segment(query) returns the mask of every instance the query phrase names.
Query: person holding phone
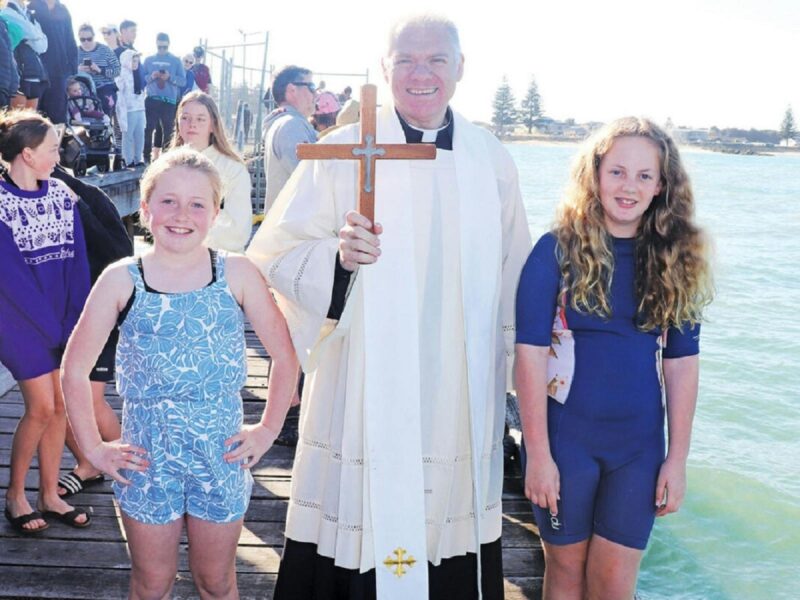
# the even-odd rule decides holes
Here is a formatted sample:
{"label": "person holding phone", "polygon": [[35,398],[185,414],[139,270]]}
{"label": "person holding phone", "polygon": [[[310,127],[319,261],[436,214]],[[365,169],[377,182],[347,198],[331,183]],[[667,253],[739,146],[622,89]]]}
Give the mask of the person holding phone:
{"label": "person holding phone", "polygon": [[145,113],[146,122],[145,129],[144,158],[147,163],[159,157],[162,148],[168,147],[173,134],[177,105],[186,81],[186,74],[180,59],[169,52],[170,37],[165,33],[159,33],[156,38],[157,46],[157,54],[147,57],[144,62],[143,67],[146,86]]}
{"label": "person holding phone", "polygon": [[78,32],[80,44],[78,50],[78,72],[90,74],[95,84],[96,92],[102,103],[103,112],[111,118],[116,103],[116,95],[117,89],[113,79],[120,75],[120,63],[115,53],[107,46],[95,41],[95,33],[93,27],[87,23],[83,23],[79,28]]}

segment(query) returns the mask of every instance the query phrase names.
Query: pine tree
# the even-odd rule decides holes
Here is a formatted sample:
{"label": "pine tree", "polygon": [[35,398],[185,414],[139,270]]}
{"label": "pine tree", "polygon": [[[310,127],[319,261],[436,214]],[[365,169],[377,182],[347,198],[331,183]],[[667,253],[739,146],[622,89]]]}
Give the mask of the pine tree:
{"label": "pine tree", "polygon": [[786,146],[788,147],[790,139],[794,138],[797,133],[796,126],[791,105],[786,110],[780,129],[780,138],[786,140]]}
{"label": "pine tree", "polygon": [[493,104],[494,111],[492,121],[497,135],[502,137],[505,133],[506,127],[515,123],[517,119],[515,107],[515,98],[508,82],[507,77],[504,76],[501,84],[496,91]]}
{"label": "pine tree", "polygon": [[529,134],[531,133],[535,120],[542,115],[541,97],[538,91],[538,87],[534,78],[532,77],[525,97],[522,101],[520,111],[522,124],[527,128]]}

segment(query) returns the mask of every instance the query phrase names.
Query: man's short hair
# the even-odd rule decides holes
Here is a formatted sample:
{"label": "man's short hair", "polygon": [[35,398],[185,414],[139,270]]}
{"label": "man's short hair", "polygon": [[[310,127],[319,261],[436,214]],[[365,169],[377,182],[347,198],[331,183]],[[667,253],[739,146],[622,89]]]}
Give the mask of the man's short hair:
{"label": "man's short hair", "polygon": [[390,28],[386,52],[386,56],[390,56],[396,40],[400,33],[408,28],[421,28],[437,26],[444,28],[447,33],[453,47],[455,55],[458,56],[461,52],[460,42],[458,30],[454,22],[444,16],[430,13],[432,14],[422,14],[400,19]]}
{"label": "man's short hair", "polygon": [[201,46],[195,46],[193,50],[193,54],[196,59],[202,59],[205,55],[205,51],[203,47]]}
{"label": "man's short hair", "polygon": [[297,81],[306,76],[310,76],[312,72],[308,69],[293,65],[289,65],[280,70],[275,77],[272,86],[272,94],[276,103],[280,105],[286,101],[286,89],[289,84]]}
{"label": "man's short hair", "polygon": [[119,26],[119,31],[120,31],[134,27],[137,27],[137,24],[131,20],[126,19],[121,22]]}

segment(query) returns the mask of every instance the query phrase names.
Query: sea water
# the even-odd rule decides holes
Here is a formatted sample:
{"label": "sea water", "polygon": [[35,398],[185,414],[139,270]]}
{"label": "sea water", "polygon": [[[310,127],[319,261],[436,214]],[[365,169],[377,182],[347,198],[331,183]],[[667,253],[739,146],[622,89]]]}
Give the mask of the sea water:
{"label": "sea water", "polygon": [[[682,155],[695,191],[698,223],[708,231],[716,247],[713,265],[717,294],[702,329],[700,389],[688,467],[688,492],[680,512],[658,519],[642,563],[638,589],[644,599],[761,600],[800,599],[800,155],[742,156],[682,150]],[[517,163],[527,216],[534,241],[550,227],[569,175],[569,168],[577,146],[512,144],[507,146]]]}

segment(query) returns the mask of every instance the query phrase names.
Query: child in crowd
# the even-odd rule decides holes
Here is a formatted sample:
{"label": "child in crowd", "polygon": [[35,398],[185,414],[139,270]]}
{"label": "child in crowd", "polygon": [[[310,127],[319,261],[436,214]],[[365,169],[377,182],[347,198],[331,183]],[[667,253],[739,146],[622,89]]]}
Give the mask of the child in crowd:
{"label": "child in crowd", "polygon": [[[574,166],[570,190],[563,201],[554,229],[540,238],[522,271],[517,300],[516,388],[519,396],[527,461],[524,492],[532,500],[546,555],[544,598],[632,598],[640,564],[655,518],[679,510],[686,488],[686,464],[698,385],[698,343],[702,313],[712,296],[706,238],[693,222],[694,200],[690,183],[673,140],[650,120],[627,117],[611,123],[585,144]],[[663,391],[665,387],[669,437],[665,456]]]}
{"label": "child in crowd", "polygon": [[[18,533],[31,534],[47,529],[46,519],[54,518],[74,527],[88,527],[90,518],[86,511],[72,507],[59,497],[57,490],[60,461],[64,446],[66,419],[58,374],[63,349],[82,309],[89,290],[89,272],[81,222],[77,215],[76,196],[65,184],[49,177],[59,158],[59,137],[51,122],[31,110],[20,110],[0,114],[0,154],[9,167],[0,184],[0,359],[18,382],[24,401],[24,412],[13,436],[10,466],[10,480],[5,499],[5,517]],[[34,511],[25,494],[25,479],[37,448],[39,471],[38,511]]]}
{"label": "child in crowd", "polygon": [[73,78],[67,79],[67,94],[68,98],[67,105],[70,117],[71,124],[85,124],[87,119],[104,122],[106,124],[110,123],[108,116],[102,111],[102,107],[88,95],[88,91],[81,82]]}
{"label": "child in crowd", "polygon": [[[203,243],[220,209],[222,183],[214,164],[194,150],[182,148],[167,153],[147,169],[141,183],[141,214],[154,239],[153,249],[137,260],[127,259],[109,267],[96,283],[65,353],[62,376],[69,417],[77,440],[94,466],[112,476],[132,558],[131,597],[168,597],[175,579],[181,530],[185,521],[189,544],[189,562],[201,597],[232,597],[236,594],[235,553],[252,486],[250,470],[268,450],[280,430],[296,383],[297,363],[286,326],[257,268],[244,257],[209,250]],[[123,399],[122,440],[102,443],[92,412],[89,373],[112,327],[121,322],[117,356],[117,387]],[[246,379],[244,324],[245,314],[273,360],[267,404],[259,424],[244,425],[240,390]]]}
{"label": "child in crowd", "polygon": [[145,123],[145,91],[139,76],[140,54],[131,49],[123,51],[120,56],[121,71],[115,82],[118,88],[118,99],[116,107],[117,121],[122,132],[122,155],[127,166],[134,167],[143,166],[143,159]]}

